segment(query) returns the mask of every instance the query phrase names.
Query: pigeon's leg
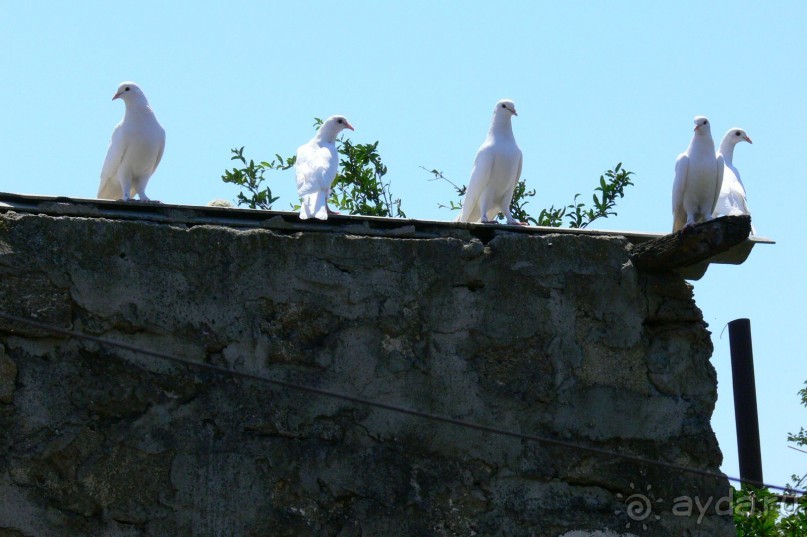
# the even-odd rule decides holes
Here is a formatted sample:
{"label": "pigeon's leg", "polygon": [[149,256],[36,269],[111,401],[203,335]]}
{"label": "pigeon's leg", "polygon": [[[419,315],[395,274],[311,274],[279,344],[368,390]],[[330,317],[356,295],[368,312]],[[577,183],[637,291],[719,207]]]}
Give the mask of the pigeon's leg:
{"label": "pigeon's leg", "polygon": [[512,183],[511,187],[505,191],[499,201],[499,204],[502,208],[502,212],[508,225],[517,225],[528,226],[527,222],[524,222],[517,220],[512,216],[510,208],[514,193],[515,188],[518,182],[516,178]]}
{"label": "pigeon's leg", "polygon": [[124,171],[119,169],[118,172],[118,179],[122,189],[122,201],[130,201],[130,196],[131,186],[132,180],[130,175]]}
{"label": "pigeon's leg", "polygon": [[692,230],[695,226],[697,222],[696,215],[688,213],[687,221],[682,229],[681,227],[680,234],[682,235]]}
{"label": "pigeon's leg", "polygon": [[147,202],[152,201],[145,193],[146,186],[148,182],[149,177],[147,176],[145,177],[134,177],[132,184],[134,189],[136,192],[140,201],[144,201]]}
{"label": "pigeon's leg", "polygon": [[312,194],[313,198],[311,198],[313,205],[314,218],[321,220],[327,220],[328,216],[327,201],[327,191],[319,190]]}
{"label": "pigeon's leg", "polygon": [[503,213],[506,219],[507,224],[512,225],[517,225],[526,226],[529,225],[525,222],[516,220],[512,215],[509,207],[506,207]]}
{"label": "pigeon's leg", "polygon": [[489,192],[485,190],[481,195],[479,199],[480,215],[480,222],[486,224],[492,224],[496,223],[496,218],[497,214],[493,215],[492,219],[488,216],[491,209],[491,197]]}
{"label": "pigeon's leg", "polygon": [[301,200],[301,204],[300,208],[299,217],[302,220],[306,220],[313,216],[309,210],[307,196],[303,196]]}
{"label": "pigeon's leg", "polygon": [[341,213],[340,212],[332,210],[328,205],[327,201],[330,197],[331,193],[331,191],[329,188],[326,195],[326,200],[325,204],[327,213],[329,215],[338,215]]}

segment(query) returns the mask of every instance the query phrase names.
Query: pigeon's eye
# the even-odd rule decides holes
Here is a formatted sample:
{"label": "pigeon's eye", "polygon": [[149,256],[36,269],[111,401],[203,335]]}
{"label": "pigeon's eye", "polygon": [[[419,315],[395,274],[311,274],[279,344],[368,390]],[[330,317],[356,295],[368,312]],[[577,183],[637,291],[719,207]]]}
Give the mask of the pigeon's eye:
{"label": "pigeon's eye", "polygon": [[736,131],[735,134],[737,136],[741,136],[741,132],[740,131]]}
{"label": "pigeon's eye", "polygon": [[130,87],[127,86],[125,89],[125,91],[130,91]]}
{"label": "pigeon's eye", "polygon": [[505,104],[502,104],[501,107],[506,109],[507,108]]}
{"label": "pigeon's eye", "polygon": [[339,119],[338,122],[340,124],[344,123],[343,122],[343,120]]}

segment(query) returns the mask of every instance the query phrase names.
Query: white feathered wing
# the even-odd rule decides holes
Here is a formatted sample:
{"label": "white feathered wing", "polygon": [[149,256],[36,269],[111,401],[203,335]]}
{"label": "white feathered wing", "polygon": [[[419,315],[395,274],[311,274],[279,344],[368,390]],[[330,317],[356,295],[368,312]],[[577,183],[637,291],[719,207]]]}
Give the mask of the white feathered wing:
{"label": "white feathered wing", "polygon": [[327,220],[327,201],[330,193],[330,189],[337,172],[338,159],[335,147],[331,144],[318,145],[312,141],[298,148],[295,168],[298,194],[301,198],[300,219],[307,219],[312,217],[322,220]]}

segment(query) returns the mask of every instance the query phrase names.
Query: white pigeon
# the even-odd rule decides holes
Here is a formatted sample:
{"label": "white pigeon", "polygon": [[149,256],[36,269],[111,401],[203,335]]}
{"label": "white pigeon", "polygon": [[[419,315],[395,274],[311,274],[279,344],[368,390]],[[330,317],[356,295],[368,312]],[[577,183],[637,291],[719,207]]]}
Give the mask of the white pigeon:
{"label": "white pigeon", "polygon": [[[718,201],[713,213],[714,217],[730,215],[750,215],[745,188],[740,177],[740,173],[733,164],[733,154],[736,144],[744,141],[753,144],[746,131],[740,128],[731,128],[724,136],[717,154],[724,159],[724,172],[722,185]],[[752,225],[752,234],[756,233]]]}
{"label": "white pigeon", "polygon": [[125,105],[125,113],[123,118],[113,131],[107,155],[101,173],[101,181],[97,196],[98,198],[129,201],[136,193],[141,201],[150,201],[145,193],[146,185],[160,163],[165,148],[165,132],[155,116],[142,90],[134,82],[122,82],[112,99],[122,99]]}
{"label": "white pigeon", "polygon": [[218,198],[214,199],[207,203],[208,207],[231,208],[236,208],[231,201],[227,200]]}
{"label": "white pigeon", "polygon": [[326,221],[330,212],[327,203],[331,187],[337,173],[339,161],[335,143],[338,134],[344,129],[355,130],[344,116],[337,115],[328,118],[320,127],[315,136],[308,142],[297,149],[295,167],[296,175],[297,191],[302,200],[299,216],[302,221],[312,217]]}
{"label": "white pigeon", "polygon": [[499,213],[504,215],[508,224],[522,224],[511,215],[510,208],[513,193],[522,171],[522,153],[514,138],[511,120],[517,114],[513,100],[504,99],[496,103],[487,137],[477,152],[463,204],[462,212],[457,220],[461,222],[471,222],[494,223]]}
{"label": "white pigeon", "polygon": [[715,150],[708,118],[697,115],[694,119],[695,126],[693,137],[686,151],[677,158],[675,166],[675,176],[672,195],[672,206],[674,219],[673,232],[711,219],[720,191],[723,178],[723,157],[715,154]]}

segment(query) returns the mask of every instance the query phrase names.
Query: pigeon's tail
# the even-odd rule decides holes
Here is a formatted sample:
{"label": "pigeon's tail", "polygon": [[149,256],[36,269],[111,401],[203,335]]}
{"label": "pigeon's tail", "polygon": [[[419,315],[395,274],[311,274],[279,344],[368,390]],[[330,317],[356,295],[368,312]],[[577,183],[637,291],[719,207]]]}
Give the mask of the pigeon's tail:
{"label": "pigeon's tail", "polygon": [[327,199],[327,192],[325,191],[319,190],[303,196],[299,216],[302,221],[313,217],[322,220],[327,220],[328,216],[326,203]]}
{"label": "pigeon's tail", "polygon": [[113,177],[102,178],[96,198],[103,199],[118,200],[123,198],[122,190],[119,181]]}
{"label": "pigeon's tail", "polygon": [[478,207],[478,203],[474,200],[470,200],[466,197],[460,214],[455,221],[460,222],[479,222],[482,216]]}
{"label": "pigeon's tail", "polygon": [[682,229],[686,226],[687,220],[687,214],[682,208],[674,212],[674,219],[672,231],[673,233],[678,231]]}

